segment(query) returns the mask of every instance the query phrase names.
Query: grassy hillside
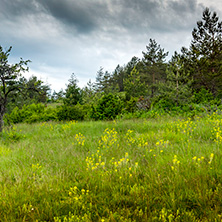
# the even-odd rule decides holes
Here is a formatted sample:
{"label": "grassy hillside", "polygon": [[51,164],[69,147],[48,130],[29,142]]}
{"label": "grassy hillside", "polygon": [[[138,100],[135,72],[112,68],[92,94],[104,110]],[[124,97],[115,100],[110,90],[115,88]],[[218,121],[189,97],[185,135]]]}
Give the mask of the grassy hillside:
{"label": "grassy hillside", "polygon": [[221,221],[222,215],[222,150],[222,117],[216,113],[202,118],[186,119],[167,117],[160,117],[156,119],[103,122],[70,122],[64,123],[20,124],[2,134],[0,145],[0,221],[7,221],[102,221],[191,221]]}

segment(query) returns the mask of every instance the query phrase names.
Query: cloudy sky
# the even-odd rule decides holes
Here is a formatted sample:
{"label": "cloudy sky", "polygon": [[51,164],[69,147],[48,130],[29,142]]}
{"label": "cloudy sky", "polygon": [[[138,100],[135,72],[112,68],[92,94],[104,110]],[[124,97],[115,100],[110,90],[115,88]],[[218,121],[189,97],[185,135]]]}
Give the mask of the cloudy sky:
{"label": "cloudy sky", "polygon": [[202,18],[202,13],[205,7],[209,7],[211,11],[216,11],[222,21],[222,1],[218,0],[0,0],[0,45],[6,49],[10,46],[14,47],[10,56],[10,63],[18,62],[21,56],[24,60],[30,59],[32,62],[29,64],[30,70],[26,77],[34,75],[51,85],[52,89],[58,91],[62,88],[65,89],[71,74],[74,73],[79,81],[79,86],[84,87],[90,78],[94,83],[96,74],[100,67],[104,67],[104,70],[113,71],[118,64],[124,65],[134,56],[142,57],[142,52],[148,44],[150,38],[155,39],[164,49],[172,54],[175,50],[179,51],[182,46],[189,47],[192,29],[196,26],[196,22]]}

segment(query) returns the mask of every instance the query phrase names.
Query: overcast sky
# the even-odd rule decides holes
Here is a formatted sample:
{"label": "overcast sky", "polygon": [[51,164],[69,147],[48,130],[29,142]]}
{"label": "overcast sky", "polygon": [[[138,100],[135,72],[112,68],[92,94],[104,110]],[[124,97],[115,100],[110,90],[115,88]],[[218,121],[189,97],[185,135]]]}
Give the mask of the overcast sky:
{"label": "overcast sky", "polygon": [[146,51],[146,45],[148,45],[150,38],[155,39],[160,46],[172,54],[175,51],[179,51],[182,46],[189,47],[191,37],[191,33],[197,21],[201,20],[203,11],[205,7],[209,7],[211,11],[216,11],[222,21],[222,0],[0,0],[0,45],[4,48],[13,47],[9,62],[18,62],[21,56],[24,60],[28,59],[32,61],[29,65],[30,70],[26,77],[34,75],[51,85],[52,89],[58,91],[62,88],[65,89],[71,74],[74,73],[79,81],[79,86],[84,87],[90,78],[94,83],[96,74],[100,67],[104,67],[104,70],[113,71],[118,64],[123,65],[130,61],[133,56],[142,57],[142,51]]}

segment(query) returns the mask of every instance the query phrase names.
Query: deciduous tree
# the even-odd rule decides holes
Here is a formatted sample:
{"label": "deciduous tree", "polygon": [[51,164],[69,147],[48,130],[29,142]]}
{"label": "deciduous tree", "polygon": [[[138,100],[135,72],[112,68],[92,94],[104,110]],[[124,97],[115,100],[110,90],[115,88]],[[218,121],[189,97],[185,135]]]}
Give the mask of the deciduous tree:
{"label": "deciduous tree", "polygon": [[6,111],[6,108],[8,100],[10,93],[21,90],[18,83],[18,79],[21,74],[21,72],[26,71],[28,71],[27,63],[28,65],[29,59],[25,61],[21,58],[19,63],[11,64],[9,63],[8,58],[10,54],[12,47],[11,47],[4,51],[4,50],[1,45],[0,48],[0,132],[2,132],[3,126],[3,117]]}

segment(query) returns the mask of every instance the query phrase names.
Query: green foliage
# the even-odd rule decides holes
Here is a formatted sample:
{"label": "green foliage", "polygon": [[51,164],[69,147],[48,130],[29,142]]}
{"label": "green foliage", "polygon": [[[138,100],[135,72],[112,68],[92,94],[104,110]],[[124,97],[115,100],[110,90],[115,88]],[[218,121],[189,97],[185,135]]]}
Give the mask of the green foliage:
{"label": "green foliage", "polygon": [[77,84],[78,82],[77,78],[76,77],[73,72],[73,74],[71,76],[71,80],[70,78],[69,83],[66,90],[65,94],[65,98],[63,100],[65,105],[76,105],[76,104],[81,102],[82,100],[82,96],[81,91]]}
{"label": "green foliage", "polygon": [[85,115],[87,114],[86,110],[83,109],[83,106],[82,106],[78,104],[79,105],[72,106],[68,106],[66,105],[60,106],[57,108],[57,112],[58,120],[62,121],[73,120],[83,120]]}
{"label": "green foliage", "polygon": [[1,45],[0,47],[0,132],[2,132],[3,126],[3,118],[5,114],[7,105],[8,103],[8,98],[11,93],[20,91],[20,88],[18,84],[18,79],[22,71],[26,71],[29,69],[23,67],[28,65],[29,60],[25,61],[24,62],[21,58],[19,63],[14,64],[10,64],[8,60],[12,47],[5,51],[3,51],[3,47]]}
{"label": "green foliage", "polygon": [[203,104],[207,104],[214,99],[214,98],[213,94],[204,88],[202,88],[198,91],[195,91],[193,95],[194,95],[193,100],[193,102],[198,104],[202,103]]}
{"label": "green foliage", "polygon": [[192,100],[192,90],[191,86],[193,81],[188,72],[187,74],[185,70],[180,57],[177,53],[175,53],[166,72],[167,76],[166,78],[166,82],[160,82],[158,85],[158,94],[155,99],[154,97],[153,104],[155,106],[168,110],[172,110],[172,108],[177,107],[187,106]]}
{"label": "green foliage", "polygon": [[51,98],[50,98],[52,103],[56,102],[57,103],[62,103],[64,98],[65,93],[64,92],[62,88],[59,92],[53,91],[52,96],[51,94]]}
{"label": "green foliage", "polygon": [[143,53],[143,57],[142,62],[144,74],[143,77],[148,86],[151,87],[151,97],[153,97],[157,89],[156,86],[156,82],[160,81],[164,81],[166,76],[165,73],[166,67],[165,60],[168,54],[168,52],[164,52],[164,49],[160,47],[160,45],[153,39],[149,39],[149,43],[146,47],[146,52],[141,52]]}
{"label": "green foliage", "polygon": [[56,109],[51,108],[47,108],[42,104],[40,103],[38,104],[25,105],[21,108],[23,109],[20,109],[17,107],[14,108],[10,114],[6,114],[5,118],[6,122],[11,123],[17,123],[24,122],[28,123],[41,122],[53,120],[57,120],[57,113]]}
{"label": "green foliage", "polygon": [[129,100],[125,102],[123,111],[129,113],[133,113],[137,110],[137,106],[136,106],[138,99],[139,98],[131,97],[130,100]]}
{"label": "green foliage", "polygon": [[118,91],[121,92],[125,91],[124,90],[124,83],[123,85],[125,75],[124,68],[119,65],[118,64],[113,73],[113,83],[115,88],[117,86],[118,87]]}
{"label": "green foliage", "polygon": [[4,128],[3,133],[2,131],[0,135],[1,137],[1,138],[4,142],[5,144],[12,143],[16,142],[23,138],[25,138],[25,136],[24,136],[19,132],[18,131],[16,126],[14,124],[13,126],[7,127]]}
{"label": "green foliage", "polygon": [[96,120],[108,120],[115,119],[115,118],[122,110],[122,102],[119,97],[110,93],[111,94],[105,95],[99,100],[97,105],[94,107],[92,104],[91,113],[91,118],[95,119]]}
{"label": "green foliage", "polygon": [[147,92],[145,83],[141,81],[141,77],[139,73],[139,71],[137,71],[136,67],[134,67],[129,76],[124,81],[124,88],[126,93],[126,97],[128,98],[133,97],[137,97],[146,95]]}
{"label": "green foliage", "polygon": [[5,118],[5,122],[18,123],[23,122],[32,123],[41,121],[60,120],[81,120],[85,119],[104,120],[102,119],[111,120],[117,118],[148,118],[157,116],[162,113],[166,112],[172,115],[178,114],[192,117],[199,113],[210,113],[215,110],[221,108],[222,88],[221,68],[222,64],[222,55],[221,51],[222,45],[222,23],[215,12],[211,13],[207,7],[203,13],[202,21],[197,22],[197,27],[192,31],[193,38],[189,49],[181,48],[181,54],[175,53],[167,65],[166,58],[169,52],[165,52],[155,40],[150,39],[142,58],[133,57],[130,62],[122,67],[118,65],[113,73],[100,69],[97,73],[95,84],[89,81],[86,87],[80,89],[77,84],[79,82],[73,73],[64,93],[62,89],[59,93],[53,92],[50,101],[65,105],[54,108],[47,108],[43,105],[37,103],[41,102],[45,103],[48,99],[49,86],[45,84],[34,76],[27,80],[19,74],[26,70],[23,66],[29,62],[21,60],[19,64],[11,65],[7,62],[11,49],[10,47],[5,53],[0,46],[0,73],[2,82],[0,85],[0,98],[1,102],[0,107],[0,132],[2,123],[1,119],[8,108],[8,112]]}
{"label": "green foliage", "polygon": [[153,100],[153,101],[152,105],[157,109],[162,109],[167,110],[165,111],[172,110],[175,106],[176,108],[176,103],[166,96],[157,96],[159,97],[155,97]]}
{"label": "green foliage", "polygon": [[12,110],[11,114],[5,114],[4,118],[7,123],[9,124],[11,122],[15,124],[18,123],[23,122],[24,118],[22,114],[22,113],[18,107],[16,107]]}
{"label": "green foliage", "polygon": [[88,104],[93,103],[93,101],[95,98],[96,97],[95,88],[94,84],[93,84],[90,79],[87,83],[87,87],[86,85],[82,90],[82,100],[83,104]]}
{"label": "green foliage", "polygon": [[191,43],[190,52],[191,56],[191,61],[190,61],[192,69],[195,82],[195,88],[199,89],[204,86],[207,89],[215,96],[221,93],[222,80],[221,76],[222,72],[221,68],[222,64],[221,60],[222,56],[221,50],[222,44],[222,23],[216,13],[216,12],[211,13],[209,9],[210,8],[206,8],[203,13],[202,20],[197,22],[197,28],[194,28],[192,34],[193,38]]}
{"label": "green foliage", "polygon": [[13,91],[9,94],[8,99],[7,109],[7,113],[11,113],[12,110],[16,107],[21,108],[25,105],[30,105],[34,103],[45,103],[45,105],[48,101],[48,97],[49,89],[50,91],[49,85],[43,83],[43,81],[39,80],[38,80],[36,76],[31,76],[28,80],[24,77],[19,78],[18,82],[14,85],[20,90],[18,91]]}

